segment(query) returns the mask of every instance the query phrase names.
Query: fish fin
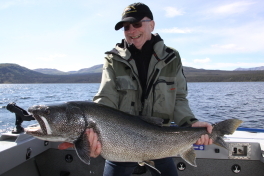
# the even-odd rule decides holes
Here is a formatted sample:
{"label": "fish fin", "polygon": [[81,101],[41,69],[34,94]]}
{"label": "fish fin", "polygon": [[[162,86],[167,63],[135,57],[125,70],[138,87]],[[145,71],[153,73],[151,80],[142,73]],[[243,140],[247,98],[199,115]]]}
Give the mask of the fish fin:
{"label": "fish fin", "polygon": [[154,125],[161,126],[163,125],[163,121],[165,121],[163,119],[158,117],[144,116],[140,116],[140,118],[144,121]]}
{"label": "fish fin", "polygon": [[227,135],[229,134],[233,134],[235,131],[240,125],[243,121],[238,119],[228,119],[226,120],[225,120],[215,124],[213,129],[214,131],[218,131],[218,135],[221,136]]}
{"label": "fish fin", "polygon": [[90,163],[90,146],[89,141],[86,136],[86,133],[83,133],[79,139],[75,142],[75,146],[76,152],[79,158],[85,163],[89,165]]}
{"label": "fish fin", "polygon": [[213,132],[210,135],[210,137],[213,139],[213,143],[217,145],[225,148],[228,149],[228,147],[226,143],[225,142],[222,137],[225,135],[232,134],[235,132],[235,131],[243,121],[238,119],[229,119],[225,120],[215,124],[213,128]]}
{"label": "fish fin", "polygon": [[223,139],[222,137],[218,137],[212,142],[215,144],[221,147],[228,149],[228,145],[226,143]]}
{"label": "fish fin", "polygon": [[195,167],[197,167],[196,162],[196,154],[192,146],[191,148],[190,148],[182,153],[180,154],[181,158],[185,160],[186,162]]}
{"label": "fish fin", "polygon": [[146,165],[157,172],[161,175],[161,173],[156,167],[155,169],[154,162],[150,161],[144,161],[142,162],[138,162],[139,165],[142,166]]}

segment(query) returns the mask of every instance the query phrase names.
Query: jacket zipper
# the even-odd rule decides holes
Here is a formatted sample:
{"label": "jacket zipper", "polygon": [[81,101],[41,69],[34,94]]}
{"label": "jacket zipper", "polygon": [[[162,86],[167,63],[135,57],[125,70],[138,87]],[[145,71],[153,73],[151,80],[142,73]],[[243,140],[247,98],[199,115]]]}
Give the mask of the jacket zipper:
{"label": "jacket zipper", "polygon": [[151,90],[151,87],[153,86],[150,86],[155,84],[153,84],[156,78],[157,77],[160,70],[157,68],[155,69],[157,70],[155,70],[153,75],[148,85],[149,85],[147,88],[146,94],[144,98],[145,99],[147,99]]}
{"label": "jacket zipper", "polygon": [[[161,69],[156,68],[156,71],[155,69],[154,74],[152,73],[153,76],[152,77],[150,81],[149,80],[149,84],[146,85],[148,85],[147,88],[146,94],[144,98],[145,99],[147,99],[149,95],[149,94],[151,91],[151,89],[152,85],[151,87],[152,83],[154,87],[154,84],[153,84],[157,77],[160,70]],[[163,59],[158,61],[155,65],[156,66],[160,61],[165,60],[163,61],[167,64],[170,60],[171,61],[175,55],[174,53],[170,53]]]}

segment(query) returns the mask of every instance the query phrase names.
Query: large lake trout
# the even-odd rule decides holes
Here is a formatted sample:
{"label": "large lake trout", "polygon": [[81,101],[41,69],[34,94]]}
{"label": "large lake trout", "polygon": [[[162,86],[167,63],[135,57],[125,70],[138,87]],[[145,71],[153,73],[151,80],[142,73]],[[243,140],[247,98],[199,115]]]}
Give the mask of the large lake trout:
{"label": "large lake trout", "polygon": [[[179,155],[187,162],[196,167],[195,158],[196,160],[193,144],[199,139],[201,135],[208,134],[206,128],[182,127],[162,127],[162,120],[154,117],[146,117],[134,116],[103,105],[97,104],[92,102],[80,101],[75,101],[66,103],[51,105],[39,105],[31,107],[28,110],[38,122],[41,128],[34,129],[28,128],[26,133],[42,140],[61,142],[67,142],[74,143],[77,154],[83,162],[89,164],[90,160],[89,142],[85,133],[87,128],[92,128],[97,134],[102,146],[101,156],[106,159],[111,161],[126,162],[141,162]],[[226,134],[232,134],[243,121],[236,119],[230,119],[217,123],[214,127],[212,133],[208,135],[213,139],[214,143],[227,149],[227,145],[222,138]]]}

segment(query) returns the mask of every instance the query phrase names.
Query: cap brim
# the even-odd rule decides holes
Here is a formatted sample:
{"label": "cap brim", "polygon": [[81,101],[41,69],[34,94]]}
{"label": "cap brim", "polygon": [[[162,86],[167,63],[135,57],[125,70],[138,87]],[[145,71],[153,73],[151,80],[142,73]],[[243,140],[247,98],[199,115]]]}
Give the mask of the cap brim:
{"label": "cap brim", "polygon": [[139,22],[142,18],[128,17],[125,18],[118,22],[115,26],[115,30],[118,30],[122,28],[123,27],[123,23],[126,22],[132,23]]}

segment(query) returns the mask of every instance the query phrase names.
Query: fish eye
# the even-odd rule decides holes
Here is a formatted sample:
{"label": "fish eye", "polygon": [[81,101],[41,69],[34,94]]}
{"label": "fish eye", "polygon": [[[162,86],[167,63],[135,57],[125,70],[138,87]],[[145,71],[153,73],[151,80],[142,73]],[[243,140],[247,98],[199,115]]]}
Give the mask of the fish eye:
{"label": "fish eye", "polygon": [[50,112],[49,108],[46,108],[44,112],[45,114],[49,115],[50,113]]}

